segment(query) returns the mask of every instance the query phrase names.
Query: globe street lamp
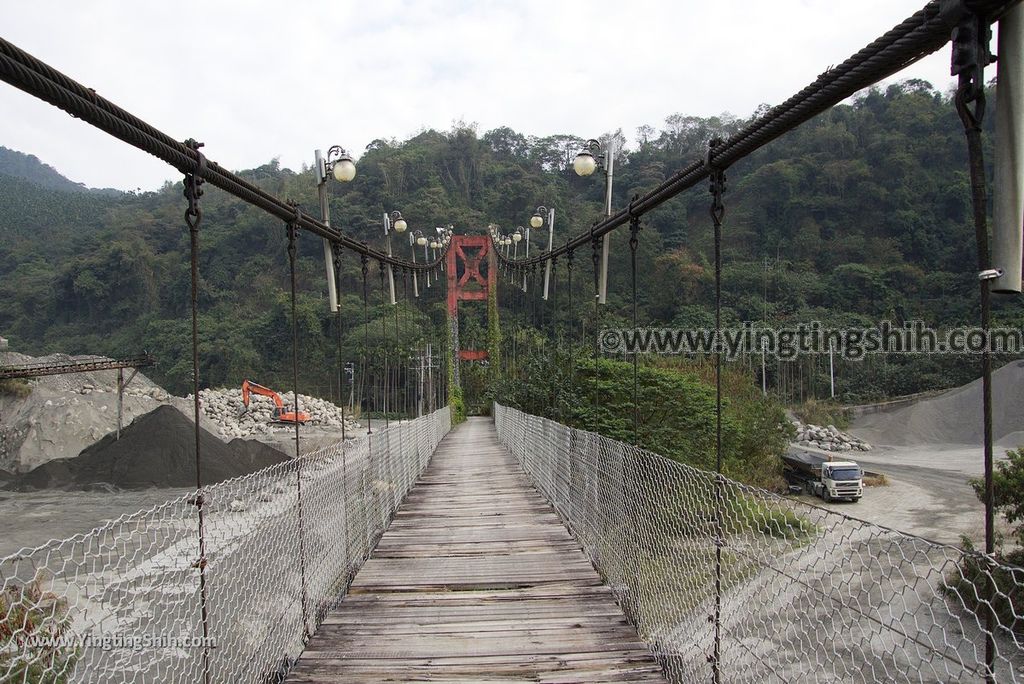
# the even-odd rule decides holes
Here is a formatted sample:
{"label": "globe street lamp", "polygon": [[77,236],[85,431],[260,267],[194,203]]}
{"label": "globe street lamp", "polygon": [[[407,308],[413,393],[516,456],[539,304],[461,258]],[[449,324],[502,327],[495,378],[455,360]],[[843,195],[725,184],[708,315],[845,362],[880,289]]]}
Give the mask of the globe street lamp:
{"label": "globe street lamp", "polygon": [[518,246],[519,242],[523,239],[523,228],[518,226],[512,236],[512,240],[514,245],[513,259],[518,259]]}
{"label": "globe street lamp", "polygon": [[[388,256],[392,256],[391,231],[402,233],[406,231],[407,227],[407,223],[402,216],[400,211],[395,210],[389,213],[385,212],[383,219],[383,224],[386,241],[386,248]],[[392,264],[387,264],[387,271],[390,290],[390,301],[392,305],[396,304],[396,297],[394,275]]]}
{"label": "globe street lamp", "polygon": [[[546,221],[548,225],[549,238],[547,251],[550,253],[553,248],[553,225],[555,212],[553,208],[549,209],[542,205],[537,207],[536,211],[530,220],[531,227],[538,229],[542,227]],[[551,261],[547,260],[545,264],[544,287],[542,297],[544,300],[548,300],[548,295],[551,272]],[[528,255],[528,248],[529,242],[527,242],[527,257]],[[524,291],[526,281],[524,275]]]}
{"label": "globe street lamp", "polygon": [[[444,227],[435,227],[436,237],[432,239],[432,250],[442,250],[446,244],[445,239],[447,235],[448,228]],[[440,264],[440,268],[443,273],[444,270],[444,264],[443,260]],[[438,256],[435,252],[434,256],[435,260]]]}
{"label": "globe street lamp", "polygon": [[[330,217],[326,186],[329,175],[333,175],[338,182],[349,182],[353,180],[356,174],[356,167],[349,153],[342,146],[334,145],[329,148],[325,157],[320,149],[315,150],[315,171],[322,223],[330,227]],[[331,312],[338,312],[338,296],[335,278],[334,257],[330,243],[325,237],[323,242],[328,284],[329,303]]]}
{"label": "globe street lamp", "polygon": [[[423,247],[424,262],[426,263],[430,261],[428,250],[428,238],[423,234],[421,230],[417,230],[413,235],[414,235],[416,245]],[[426,273],[426,284],[428,288],[431,287],[429,270]]]}
{"label": "globe street lamp", "polygon": [[[416,264],[416,258],[417,236],[423,234],[418,230],[409,233],[409,243],[411,251],[413,264]],[[417,272],[414,268],[412,271],[412,275],[414,294],[415,299],[419,297],[418,284],[418,277]]]}
{"label": "globe street lamp", "polygon": [[[603,166],[605,173],[605,215],[609,218],[612,214],[612,192],[614,165],[614,154],[613,139],[609,138],[606,148],[602,152],[600,142],[594,139],[587,140],[584,149],[579,152],[573,162],[573,167],[578,176],[589,176],[597,169]],[[597,297],[599,304],[606,304],[608,263],[610,239],[610,234],[603,235],[600,274]],[[600,152],[595,158],[594,151]]]}

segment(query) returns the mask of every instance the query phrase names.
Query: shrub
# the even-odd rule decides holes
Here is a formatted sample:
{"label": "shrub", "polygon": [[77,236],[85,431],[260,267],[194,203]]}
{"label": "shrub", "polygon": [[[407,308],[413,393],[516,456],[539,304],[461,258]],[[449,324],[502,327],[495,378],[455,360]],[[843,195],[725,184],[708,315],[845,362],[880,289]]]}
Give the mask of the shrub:
{"label": "shrub", "polygon": [[17,398],[25,398],[31,393],[32,388],[28,381],[23,379],[5,379],[0,381],[0,396],[9,396]]}
{"label": "shrub", "polygon": [[9,584],[0,596],[0,670],[10,677],[9,681],[27,682],[31,684],[63,684],[70,680],[79,651],[76,647],[61,645],[59,640],[67,635],[71,622],[67,599],[60,597],[45,589],[44,577],[41,570],[32,581],[23,585]]}
{"label": "shrub", "polygon": [[849,417],[843,407],[832,402],[814,399],[810,399],[792,408],[794,414],[805,423],[816,425],[833,425],[840,429],[846,429],[849,425]]}
{"label": "shrub", "polygon": [[995,564],[977,552],[968,537],[962,537],[961,542],[965,554],[957,568],[948,575],[942,586],[942,591],[978,616],[982,625],[990,615],[995,623],[1018,634],[1024,634],[1024,596],[1024,550],[1018,549],[1006,554],[998,552],[994,555]]}

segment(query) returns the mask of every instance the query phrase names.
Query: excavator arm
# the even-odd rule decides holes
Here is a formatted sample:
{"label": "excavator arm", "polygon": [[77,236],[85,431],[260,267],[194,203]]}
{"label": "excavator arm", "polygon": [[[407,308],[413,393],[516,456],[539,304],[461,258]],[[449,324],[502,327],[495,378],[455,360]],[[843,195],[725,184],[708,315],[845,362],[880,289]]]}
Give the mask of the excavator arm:
{"label": "excavator arm", "polygon": [[287,411],[280,395],[271,389],[245,379],[242,384],[242,395],[243,407],[238,414],[239,418],[245,415],[248,411],[251,393],[271,398],[275,405],[273,422],[288,423],[292,424],[296,423],[304,424],[310,420],[310,416],[304,412]]}
{"label": "excavator arm", "polygon": [[242,384],[242,394],[243,406],[248,407],[250,400],[250,393],[254,393],[258,395],[270,397],[274,401],[275,405],[278,409],[283,409],[284,405],[283,401],[279,394],[272,390],[264,386],[252,382],[248,380],[244,380]]}

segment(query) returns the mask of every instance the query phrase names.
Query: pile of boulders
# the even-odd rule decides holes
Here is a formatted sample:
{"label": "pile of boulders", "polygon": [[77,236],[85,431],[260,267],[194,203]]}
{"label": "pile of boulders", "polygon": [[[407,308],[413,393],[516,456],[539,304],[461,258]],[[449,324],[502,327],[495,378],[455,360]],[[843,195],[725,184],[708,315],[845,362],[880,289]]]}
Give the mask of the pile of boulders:
{"label": "pile of boulders", "polygon": [[[145,399],[151,399],[163,403],[169,402],[172,396],[160,387],[155,385],[138,387],[129,384],[125,389],[123,393],[125,397],[133,397]],[[70,389],[71,393],[87,396],[95,393],[100,394],[108,393],[114,395],[116,402],[116,396],[117,392],[116,385],[113,387],[108,387],[98,384],[85,382],[79,387]]]}
{"label": "pile of boulders", "polygon": [[[236,388],[228,389],[202,389],[199,394],[201,411],[215,426],[216,432],[222,437],[230,438],[243,437],[258,437],[295,429],[292,425],[275,423],[273,399],[251,393],[248,410],[243,406],[241,390]],[[310,416],[309,425],[341,429],[343,422],[347,431],[359,427],[358,423],[345,415],[342,408],[326,400],[299,394],[299,411]],[[295,403],[291,392],[280,393],[286,411],[294,410]]]}
{"label": "pile of boulders", "polygon": [[839,430],[833,425],[822,426],[807,424],[795,419],[791,421],[796,429],[796,437],[795,442],[804,447],[811,447],[834,452],[858,450],[863,451],[869,451],[873,448],[869,443]]}

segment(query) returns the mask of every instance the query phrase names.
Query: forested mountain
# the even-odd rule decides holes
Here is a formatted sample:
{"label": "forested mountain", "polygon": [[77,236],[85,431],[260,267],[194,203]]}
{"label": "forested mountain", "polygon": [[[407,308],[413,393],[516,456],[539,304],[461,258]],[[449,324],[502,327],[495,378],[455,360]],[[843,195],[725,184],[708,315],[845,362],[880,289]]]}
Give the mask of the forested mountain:
{"label": "forested mountain", "polygon": [[[837,327],[919,319],[936,326],[973,325],[977,319],[976,261],[962,130],[950,101],[924,82],[911,81],[865,92],[850,104],[837,107],[729,169],[724,236],[725,321],[765,321],[772,325],[818,320]],[[185,391],[188,380],[188,249],[180,182],[145,194],[101,195],[63,186],[44,165],[12,164],[7,153],[0,172],[0,331],[19,351],[122,354],[147,349],[161,360],[155,376],[175,391]],[[584,141],[572,136],[527,137],[505,127],[481,133],[466,124],[444,131],[427,130],[405,141],[375,140],[360,157],[355,182],[330,185],[333,224],[375,244],[382,244],[381,213],[399,208],[414,231],[452,223],[457,231],[526,225],[537,204],[556,208],[556,243],[585,229],[601,215],[603,187],[601,176],[576,177],[570,163]],[[284,227],[279,222],[208,186],[202,234],[203,382],[232,385],[245,375],[281,379],[290,357]],[[691,327],[710,324],[713,289],[711,227],[705,186],[683,194],[644,218],[639,251],[640,320]],[[673,115],[658,130],[644,126],[636,132],[637,144],[617,157],[614,202],[617,208],[702,154],[710,136],[726,136],[747,121],[727,116],[708,118]],[[849,400],[905,393],[958,383],[978,375],[974,359],[932,356],[878,359],[840,364],[838,392]],[[327,310],[320,240],[302,237],[299,284],[305,382],[325,387],[324,370],[334,357],[333,324]],[[275,161],[242,174],[275,194],[317,212],[313,172],[282,169]],[[769,382],[795,398],[823,392],[821,359],[771,366]],[[355,354],[362,337],[362,288],[356,259],[345,260],[343,326],[345,354]],[[625,230],[614,237],[609,319],[631,320],[630,273]],[[576,256],[576,331],[592,313],[590,253]],[[996,301],[996,323],[1020,326],[1024,318],[1018,299]],[[539,250],[547,237],[535,233],[531,250]],[[991,160],[991,116],[986,133]],[[371,302],[371,316],[386,313]]]}
{"label": "forested mountain", "polygon": [[66,178],[52,167],[42,162],[33,155],[26,154],[0,146],[0,176],[6,176],[24,179],[46,188],[73,192],[96,193],[107,195],[120,195],[120,191],[112,189],[91,189],[80,183],[76,183]]}

